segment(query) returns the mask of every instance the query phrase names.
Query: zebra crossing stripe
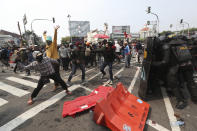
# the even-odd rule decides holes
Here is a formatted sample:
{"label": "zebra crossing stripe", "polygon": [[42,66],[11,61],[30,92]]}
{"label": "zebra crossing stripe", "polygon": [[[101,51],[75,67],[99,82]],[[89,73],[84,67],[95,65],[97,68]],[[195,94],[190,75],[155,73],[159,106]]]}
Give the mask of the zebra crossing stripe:
{"label": "zebra crossing stripe", "polygon": [[[63,98],[63,97],[67,95],[65,92],[66,91],[63,91],[55,95],[49,99],[37,105],[23,113],[15,118],[4,125],[0,127],[0,131],[11,131],[17,127],[22,124],[29,119],[33,117],[43,110],[52,105]],[[78,88],[80,88],[80,85],[74,85],[70,87],[69,90],[72,91]]]}
{"label": "zebra crossing stripe", "polygon": [[[20,76],[30,78],[37,80],[41,79],[40,78],[40,76],[34,76],[36,75],[32,76],[34,75],[28,76],[27,76],[24,74],[19,74]],[[50,80],[51,83],[54,83],[54,81]]]}
{"label": "zebra crossing stripe", "polygon": [[5,104],[9,102],[1,98],[0,99],[0,106],[4,105]]}
{"label": "zebra crossing stripe", "polygon": [[34,76],[30,75],[32,76],[27,76],[24,74],[19,74],[20,76],[30,78],[37,80],[39,80],[40,76]]}
{"label": "zebra crossing stripe", "polygon": [[20,84],[34,88],[36,88],[37,87],[37,83],[36,83],[26,80],[14,77],[7,77],[6,79]]}
{"label": "zebra crossing stripe", "polygon": [[30,92],[20,89],[10,85],[6,84],[2,82],[0,82],[0,89],[9,93],[16,96],[21,97],[25,95],[30,93]]}

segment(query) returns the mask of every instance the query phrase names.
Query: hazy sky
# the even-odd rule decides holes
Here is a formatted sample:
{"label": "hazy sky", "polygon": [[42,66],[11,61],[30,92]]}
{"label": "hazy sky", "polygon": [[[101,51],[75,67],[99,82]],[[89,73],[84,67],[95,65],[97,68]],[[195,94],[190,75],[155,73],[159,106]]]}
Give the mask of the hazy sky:
{"label": "hazy sky", "polygon": [[[90,21],[91,30],[96,28],[100,30],[103,29],[104,22],[108,22],[110,33],[111,31],[111,26],[116,25],[131,25],[131,32],[139,32],[140,29],[143,28],[147,20],[156,20],[156,17],[146,13],[145,11],[149,5],[152,7],[152,12],[159,14],[160,24],[160,31],[165,30],[170,30],[169,25],[172,24],[175,26],[171,30],[181,29],[178,24],[182,17],[186,22],[190,23],[190,27],[197,27],[197,0],[0,0],[0,29],[8,30],[9,31],[18,33],[17,22],[19,21],[23,32],[24,30],[22,20],[24,14],[26,13],[27,18],[28,22],[26,28],[30,30],[31,28],[31,21],[36,18],[41,18],[52,19],[54,16],[56,20],[56,25],[60,25],[59,33],[58,35],[59,41],[61,37],[69,35],[68,26],[68,20],[67,15],[70,14],[71,16],[71,20],[81,20]],[[43,31],[46,30],[48,31],[48,35],[53,35],[53,29],[54,25],[52,22],[44,21],[38,21],[33,23],[33,29],[38,35],[42,35]]]}

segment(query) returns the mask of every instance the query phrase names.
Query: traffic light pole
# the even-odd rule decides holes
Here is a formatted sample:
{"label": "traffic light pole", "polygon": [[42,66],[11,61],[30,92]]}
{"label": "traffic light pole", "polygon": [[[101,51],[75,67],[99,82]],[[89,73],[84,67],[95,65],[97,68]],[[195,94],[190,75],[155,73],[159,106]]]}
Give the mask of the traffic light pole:
{"label": "traffic light pole", "polygon": [[185,22],[182,22],[188,25],[188,37],[190,37],[190,33],[189,28],[190,28],[189,23]]}
{"label": "traffic light pole", "polygon": [[156,16],[157,18],[157,22],[158,30],[157,31],[159,35],[159,18],[157,14],[150,12],[151,14]]}

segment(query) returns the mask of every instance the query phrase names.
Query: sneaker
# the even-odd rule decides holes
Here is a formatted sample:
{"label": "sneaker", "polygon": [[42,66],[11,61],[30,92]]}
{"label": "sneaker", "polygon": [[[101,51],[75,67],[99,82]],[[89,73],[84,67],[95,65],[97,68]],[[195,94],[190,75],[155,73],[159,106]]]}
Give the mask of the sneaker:
{"label": "sneaker", "polygon": [[102,74],[101,79],[103,79],[104,78],[106,74]]}
{"label": "sneaker", "polygon": [[70,81],[68,81],[66,82],[67,86],[71,86],[72,85]]}
{"label": "sneaker", "polygon": [[81,83],[83,85],[87,83],[87,81],[86,80],[82,80]]}
{"label": "sneaker", "polygon": [[52,91],[56,91],[57,90],[57,86],[55,84]]}
{"label": "sneaker", "polygon": [[187,102],[183,100],[179,101],[178,101],[176,105],[176,108],[179,109],[183,109],[187,106]]}
{"label": "sneaker", "polygon": [[113,81],[111,79],[108,84],[113,85]]}
{"label": "sneaker", "polygon": [[24,76],[30,76],[30,73],[29,73]]}

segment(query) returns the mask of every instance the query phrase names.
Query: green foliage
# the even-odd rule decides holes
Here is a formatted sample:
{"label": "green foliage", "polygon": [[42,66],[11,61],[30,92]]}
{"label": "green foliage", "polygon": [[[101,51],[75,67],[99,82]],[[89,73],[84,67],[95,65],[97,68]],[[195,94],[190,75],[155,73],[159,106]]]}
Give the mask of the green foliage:
{"label": "green foliage", "polygon": [[164,31],[160,33],[160,35],[171,34],[173,34],[173,32],[171,31]]}
{"label": "green foliage", "polygon": [[62,36],[61,41],[62,44],[66,44],[70,43],[71,39],[71,37],[69,36],[65,36],[67,37],[63,37]]}

